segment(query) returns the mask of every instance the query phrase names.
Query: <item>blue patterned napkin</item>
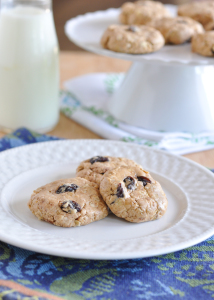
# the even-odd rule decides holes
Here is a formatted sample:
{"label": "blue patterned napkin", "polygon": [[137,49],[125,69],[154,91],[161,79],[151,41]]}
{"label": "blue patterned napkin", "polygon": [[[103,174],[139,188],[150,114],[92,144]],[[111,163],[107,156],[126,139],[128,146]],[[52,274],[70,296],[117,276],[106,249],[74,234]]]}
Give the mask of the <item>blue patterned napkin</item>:
{"label": "blue patterned napkin", "polygon": [[[162,299],[187,299],[191,300],[196,299],[213,299],[214,295],[214,240],[212,238],[193,247],[178,252],[160,256],[143,259],[104,261],[82,260],[65,258],[39,254],[34,252],[28,251],[0,242],[0,299],[11,300],[24,300],[61,299],[82,300],[86,299],[95,300],[122,300],[153,299],[157,300]],[[59,138],[36,134],[23,128],[16,131],[12,134],[0,139],[0,151],[14,147],[36,142],[54,140]]]}

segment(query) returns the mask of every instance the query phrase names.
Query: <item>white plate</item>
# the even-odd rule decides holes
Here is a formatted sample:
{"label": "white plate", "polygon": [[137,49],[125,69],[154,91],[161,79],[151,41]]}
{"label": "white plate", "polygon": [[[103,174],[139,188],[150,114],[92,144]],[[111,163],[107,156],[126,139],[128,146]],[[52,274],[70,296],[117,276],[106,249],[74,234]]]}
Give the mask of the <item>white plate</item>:
{"label": "white plate", "polygon": [[[168,253],[188,247],[200,242],[214,234],[214,203],[213,199],[214,191],[214,175],[207,169],[187,159],[146,147],[121,142],[97,140],[70,140],[40,143],[17,148],[0,153],[0,189],[1,193],[0,204],[0,240],[22,248],[48,254],[75,258],[94,259],[120,259],[145,257]],[[107,155],[127,157],[143,165],[161,183],[168,198],[169,205],[166,214],[159,220],[138,224],[130,223],[111,215],[104,219],[86,226],[75,228],[60,228],[39,220],[31,213],[27,206],[28,201],[33,190],[40,186],[57,179],[75,176],[75,169],[80,161],[96,155]]]}
{"label": "white plate", "polygon": [[[166,63],[184,64],[201,65],[214,65],[214,58],[204,57],[199,55],[191,52],[191,47],[190,43],[176,46],[175,45],[165,46],[159,51],[149,54],[139,55],[120,53],[115,52],[102,48],[100,44],[101,37],[108,26],[114,24],[119,24],[119,17],[120,9],[114,9],[112,8],[105,11],[99,11],[92,13],[88,13],[84,15],[80,15],[66,22],[65,29],[66,34],[69,39],[80,47],[89,51],[99,54],[126,60],[146,62],[147,61],[157,63],[157,62]],[[174,5],[165,5],[171,13],[171,15],[176,15],[177,11],[177,7]]]}

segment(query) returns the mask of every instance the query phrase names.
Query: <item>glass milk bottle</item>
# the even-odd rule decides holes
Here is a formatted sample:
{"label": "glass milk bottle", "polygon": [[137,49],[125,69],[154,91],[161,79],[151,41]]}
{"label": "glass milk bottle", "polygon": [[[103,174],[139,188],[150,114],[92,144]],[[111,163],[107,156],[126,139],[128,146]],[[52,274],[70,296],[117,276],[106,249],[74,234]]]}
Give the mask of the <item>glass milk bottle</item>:
{"label": "glass milk bottle", "polygon": [[41,133],[47,132],[57,124],[59,116],[59,69],[58,54],[59,50],[52,12],[52,0],[1,0],[0,21],[0,130],[10,131],[20,127],[25,127]]}

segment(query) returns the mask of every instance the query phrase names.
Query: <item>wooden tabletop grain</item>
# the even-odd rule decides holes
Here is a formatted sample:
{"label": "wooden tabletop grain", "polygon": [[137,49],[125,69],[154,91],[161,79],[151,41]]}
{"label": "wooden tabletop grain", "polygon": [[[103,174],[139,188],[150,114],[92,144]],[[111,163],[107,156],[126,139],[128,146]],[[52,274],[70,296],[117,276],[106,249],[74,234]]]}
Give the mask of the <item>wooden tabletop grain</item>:
{"label": "wooden tabletop grain", "polygon": [[[64,51],[60,53],[60,61],[61,83],[61,87],[63,87],[63,82],[68,79],[85,74],[89,73],[98,72],[123,72],[128,70],[131,64],[131,63],[126,61],[105,57],[100,56],[85,52],[64,52]],[[64,138],[75,139],[96,139],[102,138],[97,135],[61,114],[59,122],[55,128],[47,134],[53,135]],[[210,168],[214,168],[214,149],[211,150],[189,154],[184,156],[199,163],[205,166]],[[0,132],[0,138],[6,133]]]}

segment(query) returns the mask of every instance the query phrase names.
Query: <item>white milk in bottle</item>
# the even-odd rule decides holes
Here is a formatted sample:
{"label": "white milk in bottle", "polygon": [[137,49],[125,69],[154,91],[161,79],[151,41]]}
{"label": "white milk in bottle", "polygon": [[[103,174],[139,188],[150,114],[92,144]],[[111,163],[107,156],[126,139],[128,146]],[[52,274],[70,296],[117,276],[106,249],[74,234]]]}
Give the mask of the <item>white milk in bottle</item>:
{"label": "white milk in bottle", "polygon": [[[12,130],[22,126],[42,133],[48,131],[56,125],[59,115],[59,75],[58,52],[58,43],[53,18],[52,12],[49,6],[35,5],[35,3],[40,4],[46,2],[41,0],[33,1],[29,0],[23,1],[14,1],[14,5],[8,6],[2,5],[0,16],[0,128]],[[51,0],[45,0],[49,3]]]}

